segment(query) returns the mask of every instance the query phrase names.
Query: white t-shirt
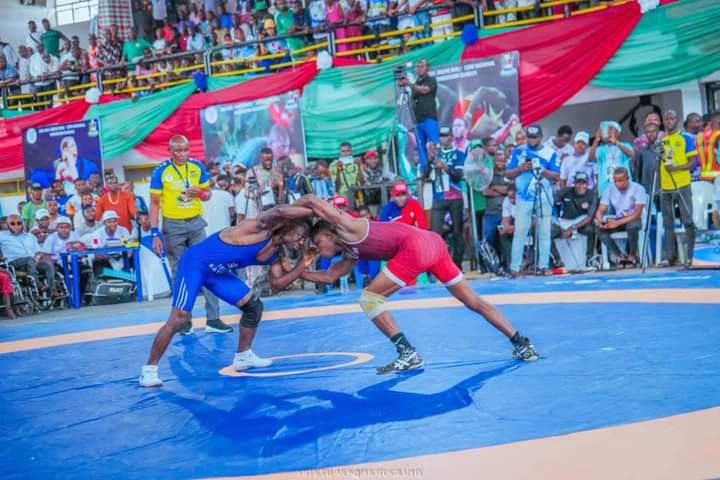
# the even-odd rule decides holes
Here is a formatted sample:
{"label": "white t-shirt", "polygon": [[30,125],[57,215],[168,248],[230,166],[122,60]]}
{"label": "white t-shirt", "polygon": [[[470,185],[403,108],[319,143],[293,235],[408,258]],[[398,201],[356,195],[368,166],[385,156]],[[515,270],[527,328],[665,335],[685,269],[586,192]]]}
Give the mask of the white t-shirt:
{"label": "white t-shirt", "polygon": [[257,200],[254,198],[247,198],[247,192],[245,188],[239,192],[235,198],[235,202],[236,214],[245,216],[245,218],[252,219],[256,218],[259,214],[257,206]]}
{"label": "white t-shirt", "polygon": [[577,156],[574,154],[564,159],[560,168],[560,179],[567,181],[567,186],[574,186],[574,178],[576,173],[583,172],[587,174],[588,178],[588,188],[591,189],[594,187],[595,183],[594,179],[595,175],[595,163],[588,163],[587,160],[589,153],[585,152],[583,155]]}
{"label": "white t-shirt", "polygon": [[558,157],[558,161],[562,164],[566,160],[574,154],[574,147],[569,143],[564,146],[565,147],[559,148],[557,147],[554,142],[555,137],[551,137],[543,144],[551,149],[556,153]]}
{"label": "white t-shirt", "polygon": [[643,186],[635,182],[630,182],[627,189],[624,192],[620,191],[614,183],[609,186],[602,195],[600,202],[601,205],[611,206],[614,209],[616,218],[623,218],[634,214],[637,204],[644,205],[647,203],[645,190]]}
{"label": "white t-shirt", "polygon": [[117,246],[121,246],[123,241],[124,240],[128,241],[132,239],[129,231],[125,227],[118,225],[115,232],[112,236],[108,235],[105,227],[100,228],[92,234],[91,239],[93,248],[95,245],[95,239],[97,239],[97,245],[101,248]]}
{"label": "white t-shirt", "polygon": [[62,239],[57,232],[50,234],[43,243],[41,250],[49,255],[53,260],[57,260],[60,258],[59,254],[67,251],[66,247],[67,243],[72,242],[79,241],[79,238],[76,232],[71,231],[67,239]]}
{"label": "white t-shirt", "polygon": [[152,4],[153,20],[162,20],[164,21],[167,15],[167,8],[165,0],[152,0]]}
{"label": "white t-shirt", "polygon": [[213,189],[211,197],[208,201],[203,203],[203,217],[207,224],[205,229],[208,236],[230,226],[231,222],[229,209],[234,207],[235,203],[231,193],[226,191]]}
{"label": "white t-shirt", "polygon": [[510,217],[514,219],[515,217],[515,211],[516,205],[510,201],[509,197],[505,197],[503,201],[502,208],[502,217]]}

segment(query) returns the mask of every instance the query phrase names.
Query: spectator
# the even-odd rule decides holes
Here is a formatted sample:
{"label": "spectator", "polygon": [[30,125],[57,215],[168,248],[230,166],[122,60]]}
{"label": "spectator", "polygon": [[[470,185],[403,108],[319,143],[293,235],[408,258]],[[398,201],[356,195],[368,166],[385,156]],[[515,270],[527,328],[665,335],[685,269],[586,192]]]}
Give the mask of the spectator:
{"label": "spectator", "polygon": [[35,93],[39,93],[53,90],[60,65],[57,57],[51,55],[39,48],[39,51],[31,57],[30,70],[31,75],[34,81],[33,88]]}
{"label": "spectator", "polygon": [[133,10],[133,22],[139,37],[151,42],[154,40],[154,23],[152,7],[148,0],[136,1]]}
{"label": "spectator", "polygon": [[[343,0],[339,3],[347,26],[336,29],[336,38],[355,38],[363,35],[363,27],[366,17],[364,3],[359,0]],[[352,42],[339,44],[337,47],[338,51],[358,50],[363,48],[364,42],[356,40]],[[364,54],[359,56],[364,58]]]}
{"label": "spectator", "polygon": [[[87,52],[88,65],[91,70],[95,70],[100,67],[99,56],[98,58],[99,50],[99,46],[96,35],[90,34],[88,38],[89,46]],[[95,78],[95,74],[93,72],[93,79]]]}
{"label": "spectator", "polygon": [[138,214],[143,213],[148,213],[149,211],[148,207],[143,197],[134,193],[134,181],[125,181],[121,187],[122,191],[132,195],[135,200],[136,211]]}
{"label": "spectator", "polygon": [[332,177],[327,162],[324,160],[316,160],[312,175],[310,179],[312,192],[322,199],[327,199],[336,196],[335,181]]}
{"label": "spectator", "polygon": [[589,162],[597,161],[599,194],[602,196],[606,188],[612,184],[614,172],[617,168],[622,167],[629,172],[631,162],[630,159],[635,155],[631,145],[627,143],[620,142],[618,137],[621,132],[621,126],[615,122],[602,122],[596,133],[594,141],[588,157]]}
{"label": "spectator", "polygon": [[[275,22],[271,19],[266,19],[264,22],[264,32],[257,39],[262,40],[268,38],[272,39],[267,41],[259,43],[259,51],[260,55],[273,55],[285,52],[288,50],[287,44],[285,40],[276,38]],[[268,68],[271,65],[288,61],[289,57],[282,57],[284,58],[265,59],[258,62],[258,65]]]}
{"label": "spectator", "polygon": [[[293,12],[288,7],[287,0],[277,0],[276,5],[277,11],[274,17],[274,19],[278,35],[284,35],[296,33],[295,16]],[[304,47],[304,40],[300,37],[293,37],[286,40],[288,46],[291,51],[297,50]]]}
{"label": "spectator", "polygon": [[88,69],[88,65],[87,65],[80,49],[76,47],[77,48],[72,49],[69,55],[64,56],[64,60],[59,67],[64,88],[68,88],[79,84],[81,79],[80,75]]}
{"label": "spectator", "polygon": [[[497,149],[497,142],[492,138],[488,138],[489,141],[485,145],[482,140],[475,139],[470,142],[465,160],[465,174],[469,171],[481,171],[487,168],[487,163],[493,163],[493,158]],[[481,190],[474,188],[472,183],[469,185],[472,196],[472,206],[473,210],[472,214],[475,219],[476,235],[478,239],[483,239],[483,219],[486,207],[486,199]],[[487,172],[491,171],[488,168]]]}
{"label": "spectator", "polygon": [[190,12],[188,18],[191,23],[196,26],[199,25],[200,21],[200,15],[201,11],[197,3],[191,3],[190,6]]}
{"label": "spectator", "polygon": [[545,145],[554,151],[557,155],[561,166],[565,159],[573,155],[574,149],[570,143],[573,131],[571,127],[567,125],[562,125],[558,130],[556,136],[550,137],[545,143]]}
{"label": "spectator", "polygon": [[18,56],[13,47],[8,43],[0,41],[0,53],[6,60],[7,64],[15,68],[17,67],[18,61]]}
{"label": "spectator", "polygon": [[59,57],[59,44],[60,40],[68,40],[66,36],[60,31],[52,29],[49,20],[43,18],[42,23],[44,32],[41,36],[41,40],[46,53],[54,57]]}
{"label": "spectator", "polygon": [[25,204],[21,213],[22,219],[25,223],[26,230],[30,231],[34,225],[36,214],[37,211],[42,209],[47,210],[47,205],[43,197],[43,188],[41,184],[37,183],[32,183],[30,197],[30,201]]}
{"label": "spectator", "polygon": [[147,237],[152,237],[152,230],[149,218],[149,214],[146,212],[138,212],[138,222],[137,237],[139,241]]}
{"label": "spectator", "polygon": [[117,222],[128,231],[132,230],[132,222],[135,218],[137,214],[135,201],[135,197],[132,193],[121,190],[117,177],[114,175],[109,175],[106,179],[108,191],[96,200],[96,219],[100,221],[106,211],[114,211],[117,215]]}
{"label": "spectator", "polygon": [[120,63],[122,55],[122,45],[119,40],[113,36],[112,30],[106,29],[103,34],[103,40],[98,49],[98,62],[100,66],[107,66],[116,65]]}
{"label": "spectator", "polygon": [[137,37],[137,31],[134,27],[129,29],[129,33],[128,38],[123,45],[122,50],[122,56],[125,61],[129,63],[128,68],[131,72],[135,70],[135,65],[130,64],[132,62],[143,58],[145,49],[152,49],[152,46],[146,39]]}
{"label": "spectator", "polygon": [[515,137],[515,146],[519,146],[524,145],[527,143],[527,135],[525,129],[521,129],[516,132]]}
{"label": "spectator", "polygon": [[[658,140],[662,140],[664,133],[662,130],[662,125],[660,113],[652,111],[645,115],[644,122],[644,128],[646,132],[650,124],[654,124],[658,133]],[[647,148],[648,144],[650,143],[646,133],[634,139],[633,146],[634,151],[636,152],[643,148]]]}
{"label": "spectator", "polygon": [[[132,238],[130,232],[124,227],[118,224],[118,216],[116,212],[109,210],[103,214],[102,221],[103,225],[94,232],[91,236],[91,243],[94,248],[104,248],[121,246]],[[122,254],[94,254],[93,265],[93,269],[96,275],[101,275],[103,268],[108,267],[114,270],[121,270],[123,263]]]}
{"label": "spectator", "polygon": [[[94,205],[94,198],[92,194],[92,190],[87,181],[81,178],[76,178],[73,184],[73,186],[75,193],[69,197],[69,199],[65,206],[67,215],[72,217],[76,212],[80,212],[83,206],[87,204]],[[87,195],[90,200],[86,202],[84,197]]]}
{"label": "spectator", "polygon": [[224,177],[218,177],[216,181],[210,181],[210,185],[212,190],[212,195],[203,208],[203,218],[206,223],[205,231],[208,236],[230,227],[235,216],[235,203],[232,195],[221,187],[227,186],[227,179]]}
{"label": "spectator", "polygon": [[587,132],[582,131],[575,134],[573,152],[561,162],[560,175],[560,187],[563,188],[574,185],[576,173],[581,172],[586,174],[587,189],[594,189],[595,183],[594,179],[595,175],[594,168],[594,164],[588,162],[588,147],[590,143],[590,138]]}
{"label": "spectator", "polygon": [[19,49],[18,71],[19,78],[18,79],[21,84],[20,89],[20,94],[30,94],[32,86],[29,82],[33,79],[30,71],[31,59],[32,54],[30,49],[24,46],[20,46]]}
{"label": "spectator", "polygon": [[[150,186],[151,201],[150,208],[150,221],[152,226],[153,248],[158,256],[166,250],[174,274],[181,256],[189,247],[206,239],[205,228],[206,224],[202,218],[202,201],[210,199],[211,192],[207,191],[208,183],[207,173],[203,164],[189,157],[189,143],[185,137],[177,135],[171,138],[169,146],[170,159],[157,166],[152,174]],[[218,299],[207,290],[203,290],[206,299],[207,321],[206,331],[210,332],[227,333],[233,329],[220,321]],[[161,210],[163,219],[164,246],[158,228]],[[192,323],[182,327],[181,333],[185,335],[192,334]]]}
{"label": "spectator", "polygon": [[163,55],[171,53],[171,49],[169,48],[166,40],[165,40],[162,27],[157,27],[155,35],[155,39],[152,45],[152,47],[157,55]]}
{"label": "spectator", "polygon": [[33,51],[37,51],[38,45],[42,45],[42,37],[41,33],[37,31],[37,27],[36,22],[32,20],[28,22],[28,33],[25,40],[25,46]]}
{"label": "spectator", "polygon": [[429,64],[427,60],[421,59],[416,64],[416,80],[412,85],[406,76],[398,81],[398,85],[405,87],[409,86],[412,92],[412,103],[416,121],[415,132],[416,136],[420,171],[424,171],[427,157],[427,143],[437,144],[439,140],[436,99],[437,85],[435,78],[429,75]]}
{"label": "spectator", "polygon": [[19,74],[16,68],[7,62],[5,55],[0,55],[0,88],[4,88],[12,86],[17,84],[19,78]]}
{"label": "spectator", "polygon": [[[495,151],[494,156],[494,167],[492,180],[487,188],[482,192],[486,199],[486,204],[482,227],[483,235],[483,239],[490,244],[494,246],[497,235],[498,227],[502,221],[502,212],[503,204],[507,195],[508,188],[511,183],[506,176],[506,171],[507,159],[505,158],[504,151]],[[492,147],[491,139],[485,139],[486,150],[489,143]],[[495,149],[498,149],[495,143]]]}
{"label": "spectator", "polygon": [[157,25],[167,20],[167,7],[166,0],[151,0],[152,4],[152,16],[154,20],[156,25]]}
{"label": "spectator", "polygon": [[48,294],[54,292],[55,270],[53,264],[45,259],[40,250],[36,237],[23,231],[23,223],[17,214],[10,214],[8,218],[9,231],[0,231],[0,249],[6,261],[14,267],[25,272],[35,280],[40,289],[44,289],[40,280],[41,274],[46,280]]}
{"label": "spectator", "polygon": [[[551,244],[552,188],[550,182],[559,180],[559,160],[556,153],[550,148],[542,144],[542,129],[537,124],[527,128],[527,144],[515,148],[506,174],[508,178],[516,180],[517,196],[515,208],[511,265],[511,276],[516,277],[519,273],[523,260],[524,246],[533,221],[533,217],[537,220],[536,225],[538,236],[537,252],[538,260],[536,267],[540,274],[545,274],[548,268]],[[535,211],[536,206],[539,211]]]}
{"label": "spectator", "polygon": [[218,21],[220,28],[230,31],[233,27],[233,19],[231,14],[227,12],[226,8],[224,4],[220,4],[218,12]]}
{"label": "spectator", "polygon": [[[430,17],[428,12],[417,12],[417,10],[425,8],[431,5],[431,0],[400,0],[398,8],[398,13],[402,15],[398,19],[397,29],[402,30],[430,24]],[[420,31],[414,34],[419,37],[424,37],[424,32]]]}
{"label": "spectator", "polygon": [[364,181],[358,159],[353,156],[352,145],[348,142],[342,142],[340,146],[340,157],[330,165],[330,176],[335,179],[335,188],[336,194],[348,197],[350,194],[350,187],[361,185]]}
{"label": "spectator", "polygon": [[396,221],[412,225],[424,230],[428,229],[425,213],[421,204],[417,199],[410,197],[407,185],[404,183],[396,183],[391,190],[391,200],[384,205],[379,216],[379,221],[387,221],[391,222]]}
{"label": "spectator", "polygon": [[379,36],[381,34],[392,30],[390,17],[396,15],[398,10],[397,3],[391,0],[368,0],[367,5],[367,23],[369,28],[374,35]]}
{"label": "spectator", "polygon": [[[362,177],[366,185],[382,185],[386,183],[391,182],[395,179],[395,175],[389,172],[385,172],[381,164],[377,151],[371,150],[365,154],[361,168],[362,170]],[[364,193],[365,198],[364,201],[366,205],[380,205],[382,196],[380,188],[372,190],[365,190]]]}
{"label": "spectator", "polygon": [[16,319],[15,313],[12,307],[12,302],[13,286],[11,278],[8,272],[4,269],[0,267],[0,292],[3,298],[3,304],[6,312],[6,316],[10,319]]}
{"label": "spectator", "polygon": [[52,233],[50,229],[50,220],[49,213],[47,209],[41,209],[36,212],[35,217],[36,222],[30,232],[36,239],[39,247],[42,248],[48,236]]}
{"label": "spectator", "polygon": [[72,231],[72,227],[71,220],[65,216],[59,216],[56,222],[57,231],[49,235],[43,246],[40,249],[47,254],[52,261],[56,262],[60,260],[60,253],[64,253],[68,251],[68,244],[75,242],[81,242],[77,232]]}
{"label": "spectator", "polygon": [[660,175],[658,169],[661,160],[663,148],[660,136],[659,125],[653,122],[650,122],[645,124],[645,130],[644,135],[646,139],[639,147],[636,151],[633,164],[633,170],[638,182],[641,184],[649,195],[653,192],[653,179],[655,183],[655,198],[651,199],[659,210],[660,204]]}
{"label": "spectator", "polygon": [[574,176],[574,184],[559,191],[556,197],[556,203],[560,209],[560,215],[559,224],[552,224],[552,239],[560,238],[568,239],[574,236],[576,232],[586,236],[586,265],[593,256],[595,249],[595,230],[593,222],[598,205],[597,193],[589,188],[587,174],[579,170]]}
{"label": "spectator", "polygon": [[507,195],[503,200],[502,209],[502,217],[499,229],[500,255],[501,264],[505,272],[512,273],[511,269],[512,257],[512,250],[514,242],[515,228],[515,215],[517,196],[516,187],[514,183],[508,184]]}
{"label": "spectator", "polygon": [[93,233],[101,226],[100,222],[96,220],[96,208],[92,205],[84,205],[79,216],[77,214],[74,220],[75,231],[80,238],[83,238],[87,235]]}
{"label": "spectator", "polygon": [[186,29],[191,31],[194,24],[189,18],[189,14],[183,10],[180,14],[180,19],[176,22],[175,27],[177,31],[182,32]]}
{"label": "spectator", "polygon": [[66,193],[64,186],[64,182],[60,181],[55,181],[53,190],[58,207],[58,214],[61,216],[68,216],[68,205],[73,195]]}
{"label": "spectator", "polygon": [[667,110],[663,118],[667,133],[663,140],[663,161],[660,165],[660,182],[662,191],[660,201],[664,228],[667,240],[666,247],[666,257],[671,265],[677,263],[678,257],[676,235],[674,229],[674,215],[676,202],[679,208],[680,218],[685,230],[685,242],[686,246],[685,267],[691,266],[694,251],[695,235],[696,229],[693,220],[693,212],[691,184],[692,180],[690,170],[694,163],[689,159],[696,155],[696,151],[693,137],[680,133],[678,116],[674,110]]}
{"label": "spectator", "polygon": [[48,228],[50,232],[54,232],[56,230],[57,220],[59,217],[59,203],[55,197],[49,197],[46,201],[48,215],[49,221]]}
{"label": "spectator", "polygon": [[430,178],[432,182],[433,196],[431,219],[431,230],[443,236],[445,217],[449,211],[452,223],[453,241],[454,247],[453,260],[461,270],[464,253],[463,224],[463,202],[464,184],[462,183],[465,153],[454,148],[451,132],[448,127],[442,127],[440,131],[440,147],[431,155],[424,173],[424,178]]}
{"label": "spectator", "polygon": [[263,211],[273,207],[279,203],[280,199],[284,198],[284,190],[282,174],[274,165],[273,154],[271,148],[265,147],[261,149],[260,164],[250,168],[247,174],[247,181],[250,185],[249,193],[249,198],[259,199],[260,206]]}
{"label": "spectator", "polygon": [[[634,266],[637,262],[639,233],[642,227],[642,212],[646,202],[646,192],[640,184],[630,181],[628,169],[619,166],[613,174],[613,183],[604,191],[594,220],[600,240],[605,243],[613,257],[610,261],[615,264]],[[627,254],[623,254],[610,234],[623,231],[627,232],[628,239]],[[613,209],[615,213],[614,219],[604,219],[609,207]]]}
{"label": "spectator", "polygon": [[703,128],[703,117],[699,113],[693,112],[688,114],[684,123],[684,129],[682,133],[691,135],[692,136],[696,136],[702,132]]}
{"label": "spectator", "polygon": [[718,154],[720,145],[720,112],[716,112],[710,115],[703,131],[696,138],[696,143],[702,178],[708,181],[714,181],[717,176],[720,176],[720,163]]}
{"label": "spectator", "polygon": [[325,30],[327,26],[326,21],[326,8],[324,0],[313,0],[306,6],[309,13],[311,24],[311,30],[314,32],[313,37],[316,42],[322,42],[328,38],[328,34],[321,30]]}
{"label": "spectator", "polygon": [[200,29],[198,25],[192,25],[192,34],[188,40],[187,45],[187,50],[192,51],[203,50],[206,46],[205,42],[205,38]]}
{"label": "spectator", "polygon": [[[474,7],[477,3],[472,0],[451,0],[452,7],[451,10],[452,17],[456,19],[459,18],[468,16],[473,15],[474,11]],[[462,31],[465,24],[472,24],[474,20],[470,19],[463,22],[458,22],[453,24],[453,28],[455,32]]]}
{"label": "spectator", "polygon": [[467,153],[469,146],[470,142],[468,138],[469,129],[468,120],[464,117],[458,117],[453,119],[452,127],[453,143],[456,149],[460,150]]}

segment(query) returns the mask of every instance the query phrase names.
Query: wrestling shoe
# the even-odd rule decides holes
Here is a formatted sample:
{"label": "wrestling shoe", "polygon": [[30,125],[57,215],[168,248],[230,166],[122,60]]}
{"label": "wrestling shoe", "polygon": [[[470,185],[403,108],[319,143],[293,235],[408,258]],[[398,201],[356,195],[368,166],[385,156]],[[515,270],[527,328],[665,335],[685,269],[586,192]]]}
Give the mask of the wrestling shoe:
{"label": "wrestling shoe", "polygon": [[377,367],[376,372],[379,375],[383,375],[391,373],[396,373],[423,368],[424,364],[422,357],[416,350],[415,348],[407,348],[400,352],[398,358],[392,362],[382,367]]}
{"label": "wrestling shoe", "polygon": [[139,385],[143,387],[158,387],[163,385],[163,384],[158,375],[158,369],[157,365],[144,365],[142,368],[140,377],[139,378]]}
{"label": "wrestling shoe", "polygon": [[513,346],[512,358],[525,361],[536,361],[539,357],[534,347],[528,338],[519,334],[519,332],[517,332],[510,340]]}
{"label": "wrestling shoe", "polygon": [[261,368],[270,366],[273,362],[269,359],[264,359],[258,356],[251,350],[249,350],[242,352],[237,352],[234,357],[233,366],[236,371],[242,371],[251,368]]}
{"label": "wrestling shoe", "polygon": [[194,333],[192,322],[193,321],[189,321],[179,329],[177,333],[180,335],[186,336],[189,335],[193,335]]}
{"label": "wrestling shoe", "polygon": [[213,320],[208,320],[206,324],[205,331],[207,333],[230,333],[234,330],[232,327],[226,324],[220,319]]}

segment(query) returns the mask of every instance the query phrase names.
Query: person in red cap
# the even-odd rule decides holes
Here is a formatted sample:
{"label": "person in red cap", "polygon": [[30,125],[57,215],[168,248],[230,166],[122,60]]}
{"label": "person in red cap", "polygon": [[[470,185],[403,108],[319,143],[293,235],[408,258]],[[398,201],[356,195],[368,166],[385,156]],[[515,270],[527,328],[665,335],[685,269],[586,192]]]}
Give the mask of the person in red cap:
{"label": "person in red cap", "polygon": [[427,222],[423,208],[419,201],[410,196],[406,183],[396,183],[391,190],[391,200],[384,205],[379,217],[380,221],[398,222],[412,225],[424,230],[428,229]]}
{"label": "person in red cap", "polygon": [[376,222],[363,218],[353,218],[314,195],[305,195],[293,204],[297,207],[306,207],[312,209],[313,213],[321,218],[313,227],[310,237],[320,256],[331,259],[341,253],[344,258],[323,272],[297,272],[298,276],[307,281],[330,284],[352,271],[359,259],[389,261],[362,293],[359,300],[361,308],[366,315],[392,342],[398,353],[397,359],[377,369],[378,374],[395,373],[422,368],[424,364],[421,356],[395,324],[387,304],[387,298],[424,272],[430,272],[447,287],[452,295],[468,308],[482,316],[509,339],[513,347],[512,356],[516,359],[527,361],[538,360],[538,355],[529,339],[521,334],[497,308],[476,294],[450,256],[446,244],[440,235],[396,222]]}

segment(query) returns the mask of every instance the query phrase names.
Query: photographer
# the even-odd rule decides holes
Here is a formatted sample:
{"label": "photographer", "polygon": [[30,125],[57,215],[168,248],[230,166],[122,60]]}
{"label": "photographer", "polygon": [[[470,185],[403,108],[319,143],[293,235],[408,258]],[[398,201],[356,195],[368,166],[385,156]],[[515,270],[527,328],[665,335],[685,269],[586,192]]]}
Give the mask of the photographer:
{"label": "photographer", "polygon": [[411,91],[411,102],[416,122],[415,131],[419,161],[419,171],[424,171],[427,158],[427,143],[438,144],[440,140],[436,101],[437,83],[435,78],[428,75],[429,64],[427,60],[419,60],[416,65],[416,79],[412,84],[403,68],[396,68],[395,75],[399,87],[409,87]]}

